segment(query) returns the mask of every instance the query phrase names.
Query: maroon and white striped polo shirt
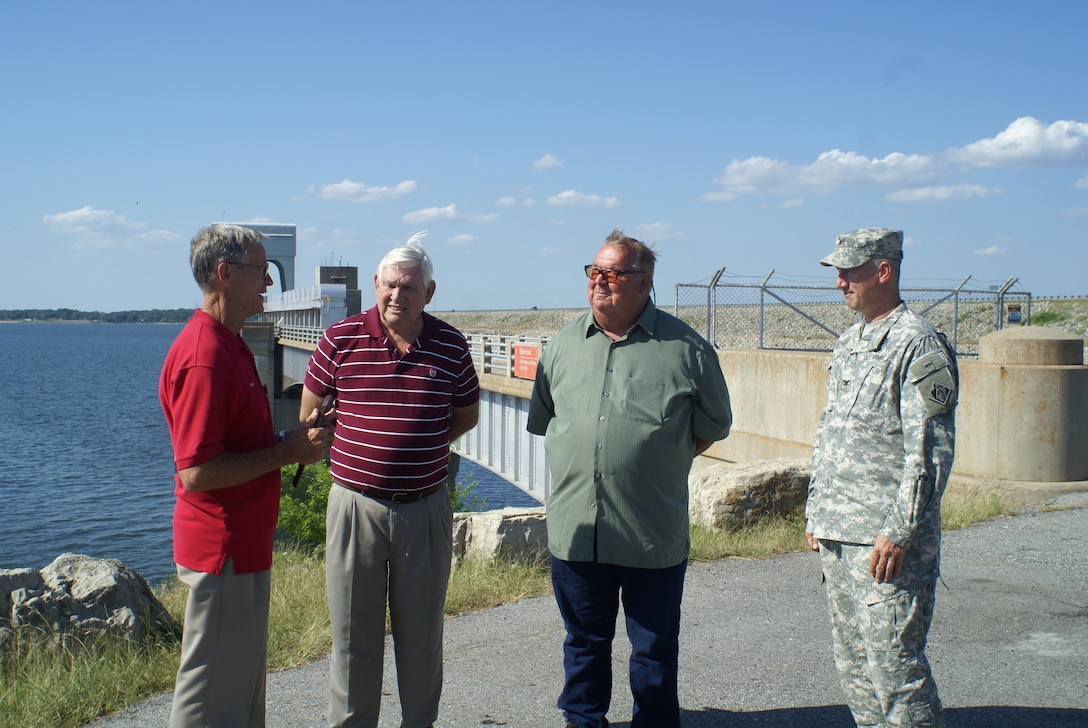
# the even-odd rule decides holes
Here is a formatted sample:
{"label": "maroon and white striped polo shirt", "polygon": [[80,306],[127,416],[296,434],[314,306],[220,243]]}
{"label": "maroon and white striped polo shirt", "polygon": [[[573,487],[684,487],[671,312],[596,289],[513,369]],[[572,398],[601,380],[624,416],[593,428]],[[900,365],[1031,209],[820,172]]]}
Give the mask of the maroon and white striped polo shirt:
{"label": "maroon and white striped polo shirt", "polygon": [[422,334],[402,357],[381,327],[378,311],[375,307],[328,327],[310,360],[304,386],[318,396],[337,395],[337,425],[331,452],[331,472],[335,480],[360,490],[378,489],[384,495],[422,491],[445,482],[449,448],[449,420],[451,408],[470,406],[479,400],[479,385],[467,343],[459,331],[425,312]]}

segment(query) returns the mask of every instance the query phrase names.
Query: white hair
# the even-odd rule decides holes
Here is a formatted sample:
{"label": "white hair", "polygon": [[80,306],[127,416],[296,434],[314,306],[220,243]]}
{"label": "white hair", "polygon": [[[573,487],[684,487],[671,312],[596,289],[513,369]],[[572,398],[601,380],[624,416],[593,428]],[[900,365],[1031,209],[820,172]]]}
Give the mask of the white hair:
{"label": "white hair", "polygon": [[404,243],[390,250],[382,259],[378,265],[376,275],[381,276],[383,270],[387,267],[420,266],[423,277],[424,287],[429,286],[433,277],[433,268],[430,258],[420,243],[421,239],[426,236],[427,231],[420,231],[413,235]]}

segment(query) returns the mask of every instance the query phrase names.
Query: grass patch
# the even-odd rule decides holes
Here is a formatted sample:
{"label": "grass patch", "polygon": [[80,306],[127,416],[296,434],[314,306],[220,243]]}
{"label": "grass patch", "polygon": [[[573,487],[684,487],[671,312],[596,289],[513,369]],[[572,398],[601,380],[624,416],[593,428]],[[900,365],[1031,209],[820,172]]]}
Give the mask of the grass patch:
{"label": "grass patch", "polygon": [[115,711],[141,698],[169,689],[173,684],[179,644],[174,638],[140,643],[102,639],[62,644],[36,633],[17,634],[4,643],[0,669],[0,725],[6,728],[34,726],[65,728],[78,726],[98,716]]}
{"label": "grass patch", "polygon": [[1014,515],[1015,511],[1008,506],[998,493],[972,493],[953,491],[946,493],[942,499],[941,520],[943,531],[956,530],[977,523],[1005,516]]}
{"label": "grass patch", "polygon": [[467,561],[458,565],[451,575],[447,595],[445,612],[449,616],[454,616],[528,598],[551,593],[550,571],[546,562],[527,562],[505,563],[494,561]]}
{"label": "grass patch", "polygon": [[[0,655],[0,728],[27,728],[35,726],[73,728],[163,691],[172,689],[181,645],[175,634],[137,644],[113,640],[101,640],[58,646],[53,641],[15,636],[3,643]],[[303,546],[293,548],[280,544],[275,549],[273,566],[268,667],[272,671],[293,667],[327,655],[331,641],[324,581],[324,563],[319,551]],[[446,615],[454,616],[552,592],[547,563],[466,562],[458,565],[451,576],[446,605]],[[693,526],[691,561],[709,561],[728,557],[757,558],[806,549],[803,516],[795,515],[762,521],[729,533]],[[998,495],[953,492],[945,495],[942,511],[942,528],[950,530],[1013,513]],[[174,579],[156,590],[156,594],[179,623],[183,620],[187,589]]]}
{"label": "grass patch", "polygon": [[800,513],[783,517],[762,520],[733,531],[718,531],[702,526],[693,525],[691,531],[692,546],[690,560],[695,561],[710,561],[728,557],[759,558],[808,549],[804,534],[804,518]]}

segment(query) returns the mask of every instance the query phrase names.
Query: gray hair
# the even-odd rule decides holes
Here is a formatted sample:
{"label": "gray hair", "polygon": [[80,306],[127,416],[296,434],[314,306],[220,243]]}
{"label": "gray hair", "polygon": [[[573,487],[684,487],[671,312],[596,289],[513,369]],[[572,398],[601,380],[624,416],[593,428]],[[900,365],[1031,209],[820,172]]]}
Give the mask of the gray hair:
{"label": "gray hair", "polygon": [[244,261],[250,248],[261,243],[268,236],[257,231],[241,226],[225,224],[213,224],[203,228],[192,238],[190,252],[190,264],[194,278],[202,291],[207,292],[211,290],[215,279],[217,266],[221,262],[236,261]]}
{"label": "gray hair", "polygon": [[615,228],[605,240],[605,245],[633,252],[636,258],[635,265],[641,270],[653,274],[657,257],[656,252],[649,246],[640,240],[627,236],[619,228]]}
{"label": "gray hair", "polygon": [[433,276],[433,266],[430,258],[419,242],[426,234],[426,230],[414,235],[405,243],[394,248],[387,253],[378,264],[376,275],[380,278],[383,270],[387,267],[410,267],[419,266],[422,272],[424,287],[430,286]]}

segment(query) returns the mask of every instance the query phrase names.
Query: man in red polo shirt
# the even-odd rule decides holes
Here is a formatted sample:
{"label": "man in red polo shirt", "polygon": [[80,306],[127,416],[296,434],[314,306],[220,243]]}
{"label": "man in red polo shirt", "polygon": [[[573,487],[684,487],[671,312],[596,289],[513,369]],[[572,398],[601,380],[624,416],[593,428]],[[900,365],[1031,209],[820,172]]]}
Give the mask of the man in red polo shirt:
{"label": "man in red polo shirt", "polygon": [[427,728],[436,720],[442,684],[442,641],[444,604],[452,557],[452,509],[446,482],[450,442],[474,427],[478,418],[479,386],[467,342],[458,331],[423,311],[435,292],[430,259],[416,242],[418,236],[384,256],[374,277],[377,306],[328,328],[310,360],[299,414],[310,412],[329,394],[337,396],[337,419],[330,463],[334,484],[328,500],[326,571],[333,644],[330,672],[329,726],[377,726],[380,705],[387,601],[396,657],[403,728]]}
{"label": "man in red polo shirt", "polygon": [[263,311],[263,294],[270,281],[261,233],[239,226],[215,225],[203,228],[191,241],[190,261],[193,274],[203,293],[203,302],[171,346],[161,372],[159,396],[172,441],[175,463],[174,555],[179,579],[189,586],[180,663],[170,719],[170,727],[195,726],[265,726],[265,673],[273,534],[278,516],[281,467],[294,462],[312,463],[321,458],[332,440],[332,429],[305,425],[274,436],[267,394],[260,381],[252,353],[239,334],[247,317]]}

